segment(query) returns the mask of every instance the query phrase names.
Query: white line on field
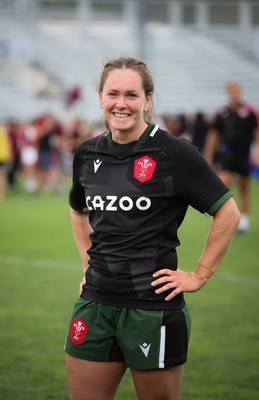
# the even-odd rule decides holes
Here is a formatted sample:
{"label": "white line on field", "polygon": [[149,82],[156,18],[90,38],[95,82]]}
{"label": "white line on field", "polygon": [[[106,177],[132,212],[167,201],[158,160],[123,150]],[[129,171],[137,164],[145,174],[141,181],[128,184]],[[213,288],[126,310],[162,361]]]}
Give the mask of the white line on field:
{"label": "white line on field", "polygon": [[7,256],[0,256],[0,263],[2,264],[6,264],[10,266],[16,266],[23,267],[30,266],[44,268],[49,268],[56,269],[54,268],[67,269],[77,269],[81,268],[80,263],[65,261],[60,261],[45,259],[35,259],[19,257]]}
{"label": "white line on field", "polygon": [[[8,256],[0,256],[0,267],[3,263],[9,266],[27,267],[25,266],[34,267],[44,268],[57,269],[80,270],[81,266],[80,262],[61,261],[45,259],[33,259],[20,257]],[[219,271],[214,277],[213,279],[231,282],[232,283],[240,283],[248,285],[259,285],[259,276],[254,276],[240,275],[232,273],[224,272]]]}

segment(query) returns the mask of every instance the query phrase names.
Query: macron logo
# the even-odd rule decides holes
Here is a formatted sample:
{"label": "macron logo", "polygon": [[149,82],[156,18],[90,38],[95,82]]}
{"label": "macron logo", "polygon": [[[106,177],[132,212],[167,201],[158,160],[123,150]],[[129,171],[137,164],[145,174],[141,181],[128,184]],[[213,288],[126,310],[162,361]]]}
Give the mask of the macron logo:
{"label": "macron logo", "polygon": [[149,351],[151,346],[151,342],[150,344],[144,343],[141,345],[139,345],[139,346],[146,358],[148,357]]}
{"label": "macron logo", "polygon": [[94,161],[94,173],[96,173],[100,166],[102,162],[102,160],[98,159]]}

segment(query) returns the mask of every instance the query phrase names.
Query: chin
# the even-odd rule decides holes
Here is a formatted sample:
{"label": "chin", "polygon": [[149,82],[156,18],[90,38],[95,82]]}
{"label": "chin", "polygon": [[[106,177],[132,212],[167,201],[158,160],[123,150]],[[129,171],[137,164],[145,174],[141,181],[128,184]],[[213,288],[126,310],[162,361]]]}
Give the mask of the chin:
{"label": "chin", "polygon": [[124,123],[120,123],[110,124],[110,126],[114,129],[122,131],[126,131],[131,130],[133,126],[131,125],[133,124],[125,124],[125,121]]}

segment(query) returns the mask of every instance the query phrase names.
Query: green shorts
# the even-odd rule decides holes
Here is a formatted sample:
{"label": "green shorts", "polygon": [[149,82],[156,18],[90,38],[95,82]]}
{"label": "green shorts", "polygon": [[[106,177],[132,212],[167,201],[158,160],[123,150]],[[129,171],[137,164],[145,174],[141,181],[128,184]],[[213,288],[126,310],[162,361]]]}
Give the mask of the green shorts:
{"label": "green shorts", "polygon": [[135,369],[143,369],[166,368],[186,363],[188,344],[190,333],[190,317],[186,304],[182,309],[174,311],[153,311],[114,307],[79,298],[74,307],[65,345],[65,351],[69,354],[77,358],[95,361],[112,361],[123,362],[127,367]]}

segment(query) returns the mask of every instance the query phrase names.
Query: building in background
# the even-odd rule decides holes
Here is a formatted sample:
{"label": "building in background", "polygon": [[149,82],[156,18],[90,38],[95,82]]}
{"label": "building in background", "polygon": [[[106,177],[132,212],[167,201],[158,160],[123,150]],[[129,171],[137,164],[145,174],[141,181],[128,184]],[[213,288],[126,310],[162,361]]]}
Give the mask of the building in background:
{"label": "building in background", "polygon": [[[159,114],[180,113],[213,112],[224,100],[224,83],[230,79],[241,81],[246,98],[259,106],[259,1],[251,0],[87,0],[0,0],[0,118],[12,117],[33,118],[43,112],[51,111],[65,117],[77,114],[85,117],[90,121],[97,121],[100,117],[96,88],[103,61],[107,58],[124,54],[142,57],[151,68],[156,82],[156,109]],[[80,101],[75,101],[68,109],[65,99],[67,93],[76,87],[80,89]]]}

